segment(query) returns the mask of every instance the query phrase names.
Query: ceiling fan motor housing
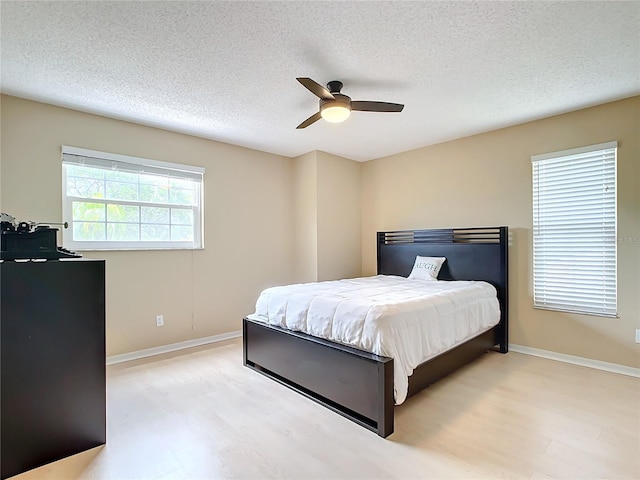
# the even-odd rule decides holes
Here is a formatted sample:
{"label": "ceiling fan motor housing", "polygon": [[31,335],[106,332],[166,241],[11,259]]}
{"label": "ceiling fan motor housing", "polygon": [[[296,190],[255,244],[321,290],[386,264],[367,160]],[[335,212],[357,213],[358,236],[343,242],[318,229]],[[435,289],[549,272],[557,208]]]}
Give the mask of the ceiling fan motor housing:
{"label": "ceiling fan motor housing", "polygon": [[338,93],[338,95],[343,87],[343,83],[339,81],[330,81],[327,85],[329,92],[333,94]]}
{"label": "ceiling fan motor housing", "polygon": [[335,106],[337,102],[338,103],[347,108],[351,111],[351,98],[348,96],[342,94],[332,93],[335,98],[334,100],[329,99],[325,100],[326,99],[320,99],[320,110],[322,111],[323,107],[328,108],[331,106]]}

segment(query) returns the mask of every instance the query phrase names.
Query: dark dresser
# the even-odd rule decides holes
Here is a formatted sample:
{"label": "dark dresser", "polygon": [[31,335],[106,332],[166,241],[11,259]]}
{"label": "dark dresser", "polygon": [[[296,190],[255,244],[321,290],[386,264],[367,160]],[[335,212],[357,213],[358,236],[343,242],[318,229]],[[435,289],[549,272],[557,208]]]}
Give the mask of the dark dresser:
{"label": "dark dresser", "polygon": [[104,260],[70,259],[39,262],[0,261],[0,401],[0,475],[3,479],[59,459],[106,443],[105,304],[105,264]]}

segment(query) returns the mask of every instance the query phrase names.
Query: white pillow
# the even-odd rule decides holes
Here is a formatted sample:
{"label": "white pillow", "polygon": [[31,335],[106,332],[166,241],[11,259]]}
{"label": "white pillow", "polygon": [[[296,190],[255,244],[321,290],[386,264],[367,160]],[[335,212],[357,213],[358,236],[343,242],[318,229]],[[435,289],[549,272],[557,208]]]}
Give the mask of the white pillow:
{"label": "white pillow", "polygon": [[437,277],[442,265],[446,259],[446,257],[429,257],[417,256],[412,270],[408,278],[422,280],[437,281]]}

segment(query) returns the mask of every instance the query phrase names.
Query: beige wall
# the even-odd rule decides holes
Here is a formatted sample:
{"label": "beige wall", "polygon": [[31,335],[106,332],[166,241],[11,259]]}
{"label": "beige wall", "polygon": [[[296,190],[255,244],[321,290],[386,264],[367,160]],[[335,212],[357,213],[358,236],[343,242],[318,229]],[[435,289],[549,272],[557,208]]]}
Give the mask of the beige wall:
{"label": "beige wall", "polygon": [[[243,316],[252,312],[259,291],[267,285],[292,282],[293,276],[293,221],[292,160],[275,155],[7,96],[1,96],[1,209],[21,220],[60,221],[62,213],[61,172],[61,145],[66,145],[205,167],[205,249],[196,251],[86,252],[85,257],[107,259],[107,353],[112,355],[239,330]],[[155,314],[165,314],[165,327],[155,327]]]}
{"label": "beige wall", "polygon": [[295,282],[299,283],[316,281],[318,277],[318,259],[317,254],[318,244],[317,179],[317,152],[314,151],[293,159],[294,195],[294,262]]}
{"label": "beige wall", "polygon": [[[2,95],[1,102],[0,209],[21,220],[56,221],[61,217],[61,144],[205,167],[205,249],[196,251],[88,252],[84,256],[107,259],[107,354],[112,355],[238,330],[242,316],[252,311],[259,290],[269,285],[376,274],[375,232],[390,229],[509,225],[510,231],[511,343],[636,367],[640,365],[640,345],[633,343],[634,331],[640,323],[640,96],[630,99],[416,150],[361,164],[318,151],[293,159]],[[531,155],[609,141],[619,141],[618,174],[619,264],[619,319],[608,319],[535,310],[531,307]],[[165,327],[155,328],[155,314],[165,314]]]}
{"label": "beige wall", "polygon": [[361,245],[361,218],[360,163],[323,152],[318,152],[317,176],[318,180],[318,280],[330,280],[360,276],[362,268]]}
{"label": "beige wall", "polygon": [[[640,367],[640,345],[634,343],[634,330],[640,327],[640,172],[640,96],[629,99],[395,155],[365,163],[362,169],[362,229],[363,273],[369,275],[376,272],[375,232],[392,229],[434,228],[508,225],[511,233],[509,252],[510,284],[511,343],[635,367]],[[613,319],[532,309],[531,261],[532,219],[531,155],[595,144],[618,140],[618,238],[618,304],[619,318]]]}
{"label": "beige wall", "polygon": [[361,240],[360,163],[320,151],[314,151],[294,159],[294,164],[295,268],[297,282],[322,281],[361,276]]}

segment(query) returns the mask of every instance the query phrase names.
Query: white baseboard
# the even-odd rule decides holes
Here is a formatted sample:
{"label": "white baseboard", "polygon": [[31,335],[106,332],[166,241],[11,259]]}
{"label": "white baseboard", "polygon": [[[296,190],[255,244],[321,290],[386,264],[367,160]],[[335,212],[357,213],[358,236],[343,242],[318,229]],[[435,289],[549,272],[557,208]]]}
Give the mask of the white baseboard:
{"label": "white baseboard", "polygon": [[[509,344],[510,351],[549,359],[625,375],[640,378],[640,368],[637,368],[570,355],[535,348],[514,344]],[[107,357],[106,364],[110,365],[167,353],[223,341],[243,336],[241,331],[234,331],[227,333],[170,344]]]}
{"label": "white baseboard", "polygon": [[577,365],[606,371],[629,376],[640,378],[640,368],[636,368],[618,364],[611,363],[575,356],[555,352],[513,344],[509,344],[510,351],[526,354]]}
{"label": "white baseboard", "polygon": [[218,342],[242,336],[242,331],[234,331],[228,333],[206,337],[170,344],[136,351],[107,357],[106,364],[110,365],[148,357],[199,346]]}

